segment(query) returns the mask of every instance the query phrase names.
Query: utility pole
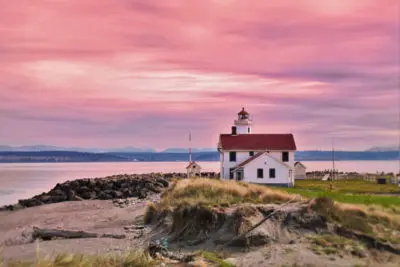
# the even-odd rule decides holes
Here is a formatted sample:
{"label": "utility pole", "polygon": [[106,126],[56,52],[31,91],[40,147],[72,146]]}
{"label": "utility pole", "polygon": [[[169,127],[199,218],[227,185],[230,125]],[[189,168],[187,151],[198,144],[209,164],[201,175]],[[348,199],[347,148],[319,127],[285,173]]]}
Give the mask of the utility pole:
{"label": "utility pole", "polygon": [[192,161],[192,155],[191,140],[191,131],[189,131],[189,163],[193,162]]}
{"label": "utility pole", "polygon": [[335,172],[335,157],[334,142],[334,137],[332,137],[332,168],[333,166],[332,173],[333,175],[332,179],[334,179],[336,177]]}
{"label": "utility pole", "polygon": [[[395,175],[395,181],[397,184],[400,191],[400,180],[399,182],[400,176],[400,90],[398,90],[398,124],[397,130],[398,130],[398,164],[398,175],[399,175],[398,177],[396,173]],[[400,81],[399,79],[399,83],[400,85]]]}

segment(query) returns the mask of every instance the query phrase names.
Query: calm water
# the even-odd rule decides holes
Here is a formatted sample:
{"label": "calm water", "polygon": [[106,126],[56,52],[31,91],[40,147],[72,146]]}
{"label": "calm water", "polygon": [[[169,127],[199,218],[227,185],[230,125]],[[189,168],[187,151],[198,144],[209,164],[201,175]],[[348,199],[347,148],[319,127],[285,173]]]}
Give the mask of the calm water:
{"label": "calm water", "polygon": [[[125,162],[123,163],[20,163],[0,164],[0,206],[10,204],[16,203],[18,199],[27,198],[51,189],[57,183],[80,178],[89,178],[100,177],[117,174],[130,173],[171,172],[184,172],[187,163],[183,162]],[[395,161],[342,161],[336,163],[336,167],[341,171],[374,172],[378,171],[393,172],[398,172],[398,163]],[[330,169],[333,163],[329,162],[323,162],[304,162],[308,171]],[[204,171],[219,171],[219,162],[201,162],[200,164]]]}

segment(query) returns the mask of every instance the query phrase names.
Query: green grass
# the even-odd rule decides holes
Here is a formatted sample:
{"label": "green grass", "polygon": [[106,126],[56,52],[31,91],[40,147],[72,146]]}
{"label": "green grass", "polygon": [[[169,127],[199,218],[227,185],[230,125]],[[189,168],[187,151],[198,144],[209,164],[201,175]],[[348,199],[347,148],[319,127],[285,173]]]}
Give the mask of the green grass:
{"label": "green grass", "polygon": [[[16,261],[8,262],[8,267],[149,267],[154,266],[158,263],[150,257],[147,253],[142,252],[132,251],[132,252],[125,254],[97,255],[70,254],[64,253],[59,254],[54,257],[42,257],[38,256],[36,260],[30,261]],[[2,266],[2,262],[0,262],[0,266]],[[4,267],[7,265],[3,265]]]}
{"label": "green grass", "polygon": [[283,190],[289,193],[295,193],[307,198],[328,197],[333,199],[338,202],[354,204],[375,205],[379,205],[388,208],[400,208],[400,196],[377,195],[376,193],[386,193],[388,194],[398,192],[399,188],[395,185],[388,184],[380,185],[373,182],[358,180],[346,180],[332,181],[332,191],[330,187],[331,182],[327,181],[313,180],[300,180],[295,182],[295,188],[285,188]]}
{"label": "green grass", "polygon": [[321,190],[325,191],[330,189],[330,183],[333,187],[333,190],[338,192],[345,193],[356,193],[360,194],[365,193],[395,193],[400,191],[397,185],[389,184],[384,184],[382,185],[375,182],[360,180],[341,180],[335,181],[329,182],[331,181],[311,180],[296,180],[295,184],[295,188],[299,189],[316,190]]}
{"label": "green grass", "polygon": [[212,264],[214,265],[212,266],[223,267],[235,267],[235,265],[233,265],[224,261],[223,257],[222,257],[216,253],[212,252],[203,251],[199,253],[204,259]]}
{"label": "green grass", "polygon": [[400,207],[400,196],[385,196],[366,194],[358,194],[344,193],[339,191],[317,190],[313,190],[303,189],[295,187],[296,188],[288,188],[282,189],[289,193],[295,193],[307,198],[326,197],[332,198],[336,201],[344,203],[358,204],[371,205],[379,205],[387,208],[396,207]]}

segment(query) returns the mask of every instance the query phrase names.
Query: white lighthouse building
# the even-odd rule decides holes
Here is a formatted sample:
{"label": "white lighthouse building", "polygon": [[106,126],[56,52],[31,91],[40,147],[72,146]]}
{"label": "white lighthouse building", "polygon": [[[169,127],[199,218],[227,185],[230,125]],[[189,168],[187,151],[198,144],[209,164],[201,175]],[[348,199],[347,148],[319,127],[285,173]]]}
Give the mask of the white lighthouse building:
{"label": "white lighthouse building", "polygon": [[238,114],[238,116],[233,125],[230,134],[221,134],[219,139],[218,150],[220,153],[220,175],[222,179],[241,181],[252,183],[282,186],[290,187],[294,186],[294,154],[296,150],[296,145],[292,134],[254,134],[252,128],[253,120],[249,113],[243,108]]}

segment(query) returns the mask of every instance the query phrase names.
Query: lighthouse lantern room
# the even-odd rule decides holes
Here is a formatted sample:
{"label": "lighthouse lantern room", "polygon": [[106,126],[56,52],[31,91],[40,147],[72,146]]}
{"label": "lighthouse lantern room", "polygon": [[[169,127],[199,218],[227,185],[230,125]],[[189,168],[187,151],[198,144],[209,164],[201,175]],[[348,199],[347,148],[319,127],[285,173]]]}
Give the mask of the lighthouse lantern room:
{"label": "lighthouse lantern room", "polygon": [[234,122],[234,126],[232,126],[232,135],[243,134],[251,134],[252,132],[252,118],[251,120],[250,115],[243,107],[242,110],[238,113],[238,117]]}

